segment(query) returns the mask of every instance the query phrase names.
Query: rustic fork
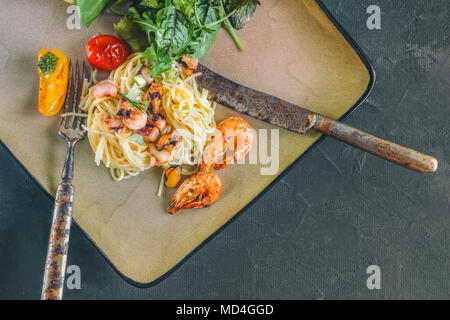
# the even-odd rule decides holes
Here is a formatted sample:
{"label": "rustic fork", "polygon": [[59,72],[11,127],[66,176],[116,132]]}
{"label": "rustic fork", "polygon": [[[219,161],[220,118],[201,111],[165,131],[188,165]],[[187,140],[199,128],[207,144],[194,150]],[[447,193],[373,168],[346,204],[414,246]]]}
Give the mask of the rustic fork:
{"label": "rustic fork", "polygon": [[89,67],[83,62],[81,66],[77,60],[74,68],[71,61],[69,64],[70,75],[65,104],[64,113],[58,132],[68,143],[68,150],[62,173],[62,181],[59,185],[56,193],[52,224],[50,234],[42,289],[41,300],[62,300],[67,256],[70,232],[74,195],[74,188],[72,182],[74,167],[74,149],[77,143],[85,138],[86,132],[83,128],[86,122],[86,118],[76,114],[82,113],[80,106],[81,95],[83,87],[83,83],[87,80],[89,85],[92,80],[92,73]]}

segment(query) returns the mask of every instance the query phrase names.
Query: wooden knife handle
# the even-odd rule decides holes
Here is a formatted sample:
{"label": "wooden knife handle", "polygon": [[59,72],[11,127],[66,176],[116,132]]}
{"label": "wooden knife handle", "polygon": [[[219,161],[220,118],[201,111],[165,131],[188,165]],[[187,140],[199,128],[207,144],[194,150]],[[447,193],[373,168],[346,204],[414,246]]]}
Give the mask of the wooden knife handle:
{"label": "wooden knife handle", "polygon": [[372,135],[321,115],[317,115],[313,129],[338,139],[351,145],[400,165],[425,173],[431,173],[436,171],[438,166],[438,161],[434,158],[419,152]]}

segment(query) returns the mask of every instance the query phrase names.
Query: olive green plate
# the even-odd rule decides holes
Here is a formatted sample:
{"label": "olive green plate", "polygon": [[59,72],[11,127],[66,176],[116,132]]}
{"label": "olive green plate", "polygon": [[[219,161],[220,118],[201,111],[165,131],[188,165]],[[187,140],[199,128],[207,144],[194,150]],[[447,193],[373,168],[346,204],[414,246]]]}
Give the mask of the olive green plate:
{"label": "olive green plate", "polygon": [[[235,165],[219,172],[223,182],[223,190],[220,198],[212,207],[187,211],[171,216],[165,210],[173,191],[167,189],[162,199],[156,196],[161,174],[159,168],[149,170],[132,179],[117,183],[110,178],[108,170],[103,166],[97,167],[94,162],[94,155],[87,140],[77,147],[76,156],[75,185],[76,189],[74,215],[76,222],[122,276],[140,286],[152,285],[180,263],[247,206],[289,166],[319,139],[319,135],[312,133],[301,135],[280,129],[279,134],[279,169],[275,175],[260,175],[260,168],[268,166],[260,164]],[[340,118],[361,102],[369,93],[374,81],[374,74],[367,61],[343,32],[314,0],[265,0],[257,10],[255,16],[245,28],[237,33],[245,47],[245,52],[238,52],[226,32],[221,32],[211,51],[202,63],[222,75],[249,87],[271,94],[334,118]],[[66,12],[70,6],[61,0],[45,1],[14,0],[0,7],[2,19],[0,31],[0,92],[2,98],[0,124],[0,138],[49,195],[54,195],[59,179],[66,151],[66,143],[57,135],[58,117],[45,118],[36,111],[39,84],[36,69],[36,55],[41,48],[60,49],[72,58],[84,58],[84,47],[90,37],[98,33],[113,33],[112,23],[119,19],[105,12],[89,29],[71,30],[66,26],[71,15]],[[219,105],[217,112],[217,121],[238,113]],[[275,127],[244,116],[255,129]]]}

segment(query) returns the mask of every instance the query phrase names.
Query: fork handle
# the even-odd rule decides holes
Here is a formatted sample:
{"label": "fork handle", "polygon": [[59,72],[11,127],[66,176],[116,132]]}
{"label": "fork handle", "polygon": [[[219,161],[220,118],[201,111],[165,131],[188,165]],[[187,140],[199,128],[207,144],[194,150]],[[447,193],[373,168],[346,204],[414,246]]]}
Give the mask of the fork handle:
{"label": "fork handle", "polygon": [[415,170],[425,173],[431,173],[436,171],[438,166],[437,160],[430,156],[409,148],[388,141],[339,122],[320,115],[316,115],[316,120],[313,128],[318,131],[338,139],[349,144],[359,148],[365,151],[379,156],[390,161]]}
{"label": "fork handle", "polygon": [[69,242],[71,221],[72,215],[74,196],[74,187],[71,182],[73,177],[74,151],[76,142],[69,142],[69,146],[62,174],[62,183],[58,186],[55,199],[52,223],[49,239],[42,290],[41,296],[41,300],[61,300],[63,294],[66,265]]}
{"label": "fork handle", "polygon": [[68,248],[74,196],[74,186],[71,184],[61,183],[58,187],[55,199],[55,204],[53,213],[53,217],[46,260],[42,291],[41,300],[61,300],[63,292]]}

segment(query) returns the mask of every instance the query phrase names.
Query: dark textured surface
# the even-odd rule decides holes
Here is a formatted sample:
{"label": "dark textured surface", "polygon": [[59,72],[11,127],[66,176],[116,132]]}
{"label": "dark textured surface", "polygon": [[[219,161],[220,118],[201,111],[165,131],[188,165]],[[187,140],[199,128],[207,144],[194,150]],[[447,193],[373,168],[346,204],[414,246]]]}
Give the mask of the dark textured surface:
{"label": "dark textured surface", "polygon": [[[303,157],[288,174],[247,211],[168,278],[154,287],[142,289],[131,286],[118,275],[76,227],[72,228],[68,264],[80,265],[82,275],[81,290],[65,290],[65,299],[143,298],[149,299],[246,298],[370,299],[450,298],[450,210],[449,125],[450,69],[449,26],[450,3],[446,0],[436,1],[327,0],[323,2],[368,55],[377,70],[377,83],[371,96],[345,123],[434,155],[440,162],[438,173],[427,176],[402,168],[328,138]],[[0,155],[0,298],[39,299],[53,204],[30,180],[17,163],[2,148]],[[366,28],[366,7],[375,3],[382,8],[382,29],[371,31]],[[373,263],[379,265],[382,273],[382,289],[370,291],[366,286],[366,268]]]}

